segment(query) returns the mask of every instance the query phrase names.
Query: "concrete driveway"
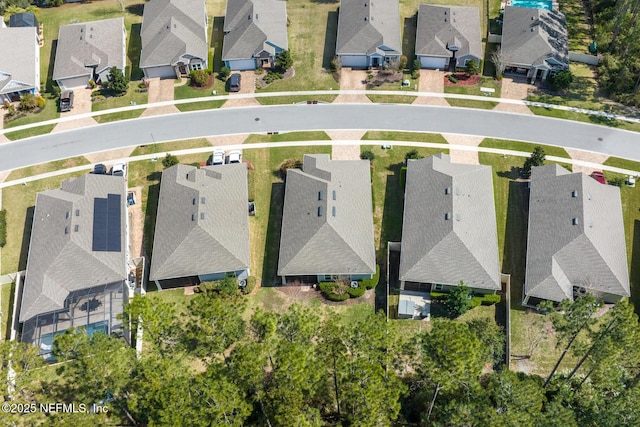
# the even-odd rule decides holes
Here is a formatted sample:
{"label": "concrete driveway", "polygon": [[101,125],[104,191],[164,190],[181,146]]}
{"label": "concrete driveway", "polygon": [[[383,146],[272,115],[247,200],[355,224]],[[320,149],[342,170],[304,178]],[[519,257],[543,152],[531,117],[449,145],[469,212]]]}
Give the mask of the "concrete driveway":
{"label": "concrete driveway", "polygon": [[[92,89],[88,88],[75,88],[73,90],[74,94],[73,107],[69,112],[60,113],[60,117],[70,117],[92,112],[92,104],[91,97]],[[66,122],[62,122],[56,125],[52,132],[57,132],[94,125],[98,123],[92,118],[88,117],[80,119]],[[46,102],[56,102],[58,101],[49,100]]]}
{"label": "concrete driveway", "polygon": [[[420,93],[421,92],[444,93],[444,72],[439,70],[426,70],[419,70],[420,76],[418,85]],[[445,98],[427,97],[417,97],[412,104],[423,105],[430,105],[449,106]]]}
{"label": "concrete driveway", "polygon": [[[0,129],[3,129],[4,127],[4,117],[6,113],[6,111],[5,109],[0,107]],[[7,142],[10,140],[3,134],[1,135],[0,136],[0,143]]]}
{"label": "concrete driveway", "polygon": [[[175,83],[173,79],[164,79],[154,78],[152,79],[148,79],[148,103],[153,103],[157,102],[170,101],[174,100],[174,89]],[[168,105],[168,106],[149,108],[144,111],[141,116],[145,117],[158,115],[175,113],[180,111],[173,105]]]}
{"label": "concrete driveway", "polygon": [[[503,98],[521,100],[526,100],[531,86],[526,82],[526,78],[510,77],[504,77],[501,82],[501,97]],[[493,109],[499,111],[512,112],[531,115],[533,114],[527,106],[523,105],[508,104],[504,103],[500,103]]]}
{"label": "concrete driveway", "polygon": [[[368,71],[364,70],[354,70],[350,68],[342,68],[340,71],[340,90],[366,90],[366,82]],[[365,94],[360,95],[339,95],[334,101],[334,103],[371,103],[370,99]]]}
{"label": "concrete driveway", "polygon": [[[255,71],[251,70],[245,71],[233,71],[232,74],[240,74],[241,78],[240,91],[231,93],[229,95],[242,94],[251,94],[255,93],[256,87],[256,76]],[[234,107],[255,106],[261,104],[254,98],[230,98],[222,106],[222,108]]]}

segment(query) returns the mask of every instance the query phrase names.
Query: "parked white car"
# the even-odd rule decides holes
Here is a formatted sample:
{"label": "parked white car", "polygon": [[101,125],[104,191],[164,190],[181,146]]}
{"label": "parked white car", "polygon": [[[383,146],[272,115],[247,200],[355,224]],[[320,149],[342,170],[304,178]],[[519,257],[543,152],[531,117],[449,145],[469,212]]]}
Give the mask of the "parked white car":
{"label": "parked white car", "polygon": [[212,165],[221,165],[225,163],[225,151],[220,149],[217,149],[213,151],[212,160]]}
{"label": "parked white car", "polygon": [[228,159],[228,163],[240,163],[242,160],[242,151],[238,150],[234,150],[229,153]]}
{"label": "parked white car", "polygon": [[126,176],[126,163],[119,162],[114,164],[111,171],[111,174],[115,176]]}

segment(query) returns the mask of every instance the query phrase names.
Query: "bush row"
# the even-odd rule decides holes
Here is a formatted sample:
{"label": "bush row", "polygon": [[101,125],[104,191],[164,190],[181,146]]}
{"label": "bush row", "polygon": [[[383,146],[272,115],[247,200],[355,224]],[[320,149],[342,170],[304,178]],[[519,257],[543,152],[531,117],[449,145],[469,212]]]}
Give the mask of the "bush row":
{"label": "bush row", "polygon": [[[501,296],[497,294],[485,294],[483,295],[478,295],[472,296],[471,306],[476,307],[482,305],[492,305],[501,302]],[[431,295],[432,300],[437,300],[441,301],[446,300],[449,294],[448,292],[431,291],[430,295]]]}
{"label": "bush row", "polygon": [[370,279],[365,279],[358,282],[358,288],[352,288],[349,281],[323,282],[319,283],[319,288],[326,298],[332,301],[344,301],[350,298],[357,298],[363,296],[366,290],[374,288],[379,283],[380,269],[376,264],[376,274]]}
{"label": "bush row", "polygon": [[0,248],[5,246],[6,242],[7,233],[6,224],[6,210],[2,209],[4,210],[0,210]]}

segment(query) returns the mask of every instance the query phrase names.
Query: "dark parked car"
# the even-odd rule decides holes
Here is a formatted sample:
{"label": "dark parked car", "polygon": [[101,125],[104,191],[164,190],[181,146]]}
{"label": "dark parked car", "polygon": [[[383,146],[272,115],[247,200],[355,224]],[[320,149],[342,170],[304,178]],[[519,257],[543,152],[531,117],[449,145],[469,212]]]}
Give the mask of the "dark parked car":
{"label": "dark parked car", "polygon": [[62,112],[66,112],[70,111],[73,107],[73,100],[74,96],[73,91],[69,90],[67,91],[63,91],[60,96],[60,111]]}
{"label": "dark parked car", "polygon": [[232,92],[239,92],[241,87],[241,75],[236,73],[237,74],[232,74],[229,79],[229,91]]}
{"label": "dark parked car", "polygon": [[103,164],[97,164],[94,166],[94,170],[93,173],[96,174],[107,174],[107,169],[105,165]]}

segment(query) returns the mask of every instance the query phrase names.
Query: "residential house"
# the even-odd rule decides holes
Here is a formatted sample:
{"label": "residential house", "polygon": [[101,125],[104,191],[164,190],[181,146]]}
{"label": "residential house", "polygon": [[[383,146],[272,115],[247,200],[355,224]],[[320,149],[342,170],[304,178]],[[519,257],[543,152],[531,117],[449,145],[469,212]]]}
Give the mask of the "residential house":
{"label": "residential house", "polygon": [[150,277],[161,289],[222,279],[229,274],[242,280],[249,276],[250,257],[249,240],[247,166],[243,163],[198,168],[179,164],[165,170],[162,175],[155,231]]}
{"label": "residential house", "polygon": [[22,94],[39,94],[40,82],[40,51],[36,27],[27,27],[7,28],[0,28],[0,104],[6,101],[17,101]]}
{"label": "residential house", "polygon": [[525,73],[531,81],[540,80],[545,80],[549,75],[562,70],[567,70],[569,66],[568,37],[565,15],[557,10],[537,9],[507,6],[504,11],[504,20],[500,53],[506,70]]}
{"label": "residential house", "polygon": [[399,276],[402,290],[423,290],[446,291],[462,282],[476,293],[493,293],[501,289],[496,221],[491,167],[483,165],[473,165],[452,163],[448,155],[440,154],[417,160],[408,160],[407,166],[403,224]]}
{"label": "residential house", "polygon": [[336,49],[336,54],[344,67],[361,68],[371,67],[375,68],[396,65],[402,53],[402,46],[401,29],[398,0],[341,0],[339,12]]}
{"label": "residential house", "polygon": [[129,294],[127,276],[128,243],[125,198],[126,183],[123,177],[107,175],[88,174],[77,178],[66,179],[59,188],[38,193],[34,213],[26,274],[19,311],[19,320],[22,325],[21,340],[39,346],[44,354],[50,354],[54,337],[72,327],[84,327],[89,334],[98,331],[108,334],[124,334],[125,327],[119,318]]}
{"label": "residential house", "polygon": [[60,26],[57,44],[53,74],[53,78],[61,89],[86,88],[91,80],[97,83],[108,81],[110,69],[115,67],[124,73],[126,65],[126,30],[124,24],[124,18],[115,18]]}
{"label": "residential house", "polygon": [[480,30],[480,20],[478,8],[474,7],[446,6],[432,5],[423,4],[419,6],[418,13],[415,53],[420,62],[422,68],[437,69],[455,71],[456,67],[465,67],[468,60],[475,60],[479,66],[482,59],[482,40]]}
{"label": "residential house", "polygon": [[208,54],[209,50],[207,32],[208,19],[204,0],[150,0],[144,4],[143,20],[141,31],[141,38],[142,48],[140,60],[140,67],[144,72],[145,78],[178,78],[189,75],[192,70],[208,69]]}
{"label": "residential house", "polygon": [[376,263],[373,230],[370,164],[368,160],[331,160],[327,154],[304,155],[302,170],[290,168],[287,172],[278,269],[283,285],[288,282],[315,283],[339,279],[360,280],[373,277],[376,271]]}
{"label": "residential house", "polygon": [[226,10],[224,26],[224,37],[222,59],[227,67],[233,70],[251,70],[263,67],[273,67],[277,55],[283,51],[288,50],[286,2],[281,0],[228,0]]}
{"label": "residential house", "polygon": [[524,303],[535,305],[541,300],[560,301],[589,293],[607,302],[615,302],[621,298],[630,296],[630,289],[620,191],[618,187],[599,183],[584,173],[571,173],[555,163],[546,166],[533,168],[530,185],[526,272],[524,288]]}

